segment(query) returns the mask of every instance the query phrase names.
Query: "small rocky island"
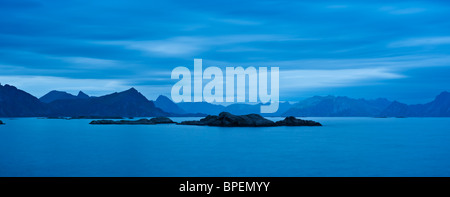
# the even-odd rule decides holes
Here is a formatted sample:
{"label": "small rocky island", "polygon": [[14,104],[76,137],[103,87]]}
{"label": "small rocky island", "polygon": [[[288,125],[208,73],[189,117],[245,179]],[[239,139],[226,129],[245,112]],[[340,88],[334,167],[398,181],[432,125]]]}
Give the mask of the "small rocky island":
{"label": "small rocky island", "polygon": [[290,117],[287,117],[283,120],[275,122],[276,126],[323,126],[318,122],[317,122],[310,120],[306,120],[298,119],[292,116],[288,116]]}
{"label": "small rocky island", "polygon": [[134,125],[145,125],[164,124],[168,124],[175,123],[178,125],[191,125],[206,126],[229,127],[263,127],[286,126],[323,126],[318,122],[314,122],[316,121],[298,119],[292,116],[287,117],[283,120],[278,121],[274,122],[263,117],[257,114],[239,115],[234,115],[230,113],[226,112],[221,112],[218,116],[214,115],[209,115],[203,118],[198,121],[182,121],[181,123],[177,123],[166,117],[158,117],[149,119],[129,120],[95,120],[90,122],[89,124],[111,124]]}
{"label": "small rocky island", "polygon": [[63,119],[67,120],[78,119],[124,119],[123,117],[115,116],[79,116],[69,117],[55,116],[51,116],[46,118],[47,119]]}
{"label": "small rocky island", "polygon": [[319,123],[314,121],[297,119],[291,116],[284,119],[280,121],[274,122],[263,117],[257,114],[239,115],[234,115],[227,112],[222,112],[218,116],[210,115],[198,121],[185,121],[176,124],[185,125],[194,125],[207,126],[230,127],[262,127],[285,126],[323,126]]}
{"label": "small rocky island", "polygon": [[175,122],[174,122],[170,119],[166,117],[156,117],[154,118],[148,119],[130,120],[121,120],[117,121],[111,120],[95,120],[90,122],[89,124],[118,124],[137,125],[147,125],[162,124],[166,124],[177,123]]}

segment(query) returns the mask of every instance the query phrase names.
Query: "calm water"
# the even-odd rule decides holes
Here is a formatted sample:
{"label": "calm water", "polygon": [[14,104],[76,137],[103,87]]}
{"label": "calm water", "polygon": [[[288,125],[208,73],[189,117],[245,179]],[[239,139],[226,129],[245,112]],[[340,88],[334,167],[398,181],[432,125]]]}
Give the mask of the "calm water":
{"label": "calm water", "polygon": [[[321,122],[324,127],[230,128],[224,128],[174,125],[89,125],[90,120],[52,120],[32,118],[19,118],[15,119],[1,118],[7,125],[0,125],[0,176],[450,176],[450,118],[410,118],[400,119],[390,118],[386,119],[372,118],[308,118]],[[172,118],[176,121],[195,118]]]}

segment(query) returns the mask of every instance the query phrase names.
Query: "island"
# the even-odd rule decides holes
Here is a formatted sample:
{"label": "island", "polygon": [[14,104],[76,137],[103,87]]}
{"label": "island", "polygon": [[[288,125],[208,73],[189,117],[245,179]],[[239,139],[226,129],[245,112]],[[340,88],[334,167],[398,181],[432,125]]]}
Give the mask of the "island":
{"label": "island", "polygon": [[148,119],[130,120],[121,120],[117,121],[111,120],[95,120],[90,122],[89,124],[109,124],[136,125],[146,125],[163,124],[167,124],[176,123],[170,119],[166,117],[156,117],[154,118]]}
{"label": "island", "polygon": [[202,119],[198,121],[185,121],[176,124],[183,125],[192,125],[207,126],[230,127],[263,127],[286,126],[323,126],[319,123],[314,121],[298,119],[292,116],[287,117],[283,120],[274,122],[263,117],[257,114],[239,115],[234,115],[230,113],[226,112],[222,112],[217,116],[209,115]]}
{"label": "island", "polygon": [[[46,119],[62,119],[66,120],[77,119],[124,119],[123,117],[117,116],[78,116],[70,117],[54,116],[48,116],[50,117],[46,117]],[[131,116],[129,119],[133,119]]]}
{"label": "island", "polygon": [[283,120],[275,122],[276,126],[322,126],[322,124],[318,122],[310,120],[306,120],[298,119],[292,116],[288,116]]}
{"label": "island", "polygon": [[234,115],[230,113],[226,112],[221,112],[218,116],[214,115],[209,115],[197,121],[182,121],[181,123],[177,123],[166,117],[157,117],[149,119],[129,120],[120,120],[116,121],[112,120],[93,120],[88,124],[111,125],[143,125],[166,124],[171,124],[175,123],[178,125],[189,125],[206,126],[229,127],[264,127],[287,126],[323,126],[318,122],[310,120],[306,120],[298,119],[292,116],[287,117],[283,120],[277,121],[275,122],[267,119],[258,114],[238,115]]}

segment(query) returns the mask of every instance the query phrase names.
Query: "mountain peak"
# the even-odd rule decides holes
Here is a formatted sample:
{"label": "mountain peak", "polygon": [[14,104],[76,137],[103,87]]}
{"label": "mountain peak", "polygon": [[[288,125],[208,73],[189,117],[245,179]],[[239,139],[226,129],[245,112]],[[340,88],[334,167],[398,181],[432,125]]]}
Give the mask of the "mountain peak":
{"label": "mountain peak", "polygon": [[450,94],[450,92],[444,91],[442,92],[438,95],[438,97],[443,96],[449,96]]}
{"label": "mountain peak", "polygon": [[133,87],[131,88],[122,92],[126,93],[140,93]]}
{"label": "mountain peak", "polygon": [[381,114],[384,116],[396,116],[419,117],[450,117],[450,92],[445,91],[436,96],[434,100],[428,103],[423,104],[409,105],[400,103],[396,101],[392,102],[392,104]]}
{"label": "mountain peak", "polygon": [[64,91],[53,90],[48,93],[57,93],[68,94],[70,94]]}
{"label": "mountain peak", "polygon": [[155,105],[159,108],[163,109],[165,111],[170,113],[181,114],[185,113],[186,112],[182,109],[169,98],[167,96],[161,95],[155,100]]}
{"label": "mountain peak", "polygon": [[72,99],[76,98],[75,96],[66,92],[62,91],[53,90],[51,91],[40,98],[38,99],[42,102],[46,103],[50,103],[57,100]]}
{"label": "mountain peak", "polygon": [[157,99],[155,100],[158,101],[166,101],[170,100],[171,102],[171,99],[166,96],[162,95],[159,95]]}
{"label": "mountain peak", "polygon": [[130,89],[120,92],[116,92],[112,94],[103,96],[101,97],[114,96],[118,96],[120,97],[129,99],[137,101],[138,100],[143,102],[144,101],[148,101],[148,99],[134,88],[130,88]]}
{"label": "mountain peak", "polygon": [[17,90],[18,89],[14,86],[7,84],[6,83],[3,87],[0,83],[0,87],[9,88]]}
{"label": "mountain peak", "polygon": [[46,113],[46,109],[38,99],[30,94],[11,85],[6,84],[4,85],[0,85],[0,117],[23,117],[36,116],[40,116]]}
{"label": "mountain peak", "polygon": [[[74,95],[74,99],[65,99],[58,102],[53,102],[49,104],[52,115],[59,116],[109,116],[132,117],[157,116],[166,116],[171,115],[155,107],[154,103],[145,98],[143,95],[133,88],[123,91],[97,97],[89,97],[84,99]],[[78,95],[82,97],[87,95],[81,92]]]}
{"label": "mountain peak", "polygon": [[441,92],[438,96],[436,96],[434,101],[437,102],[435,101],[440,102],[449,102],[450,100],[450,93],[446,91]]}
{"label": "mountain peak", "polygon": [[80,90],[77,96],[79,98],[83,98],[84,99],[85,98],[89,98],[89,96],[83,92],[81,91]]}

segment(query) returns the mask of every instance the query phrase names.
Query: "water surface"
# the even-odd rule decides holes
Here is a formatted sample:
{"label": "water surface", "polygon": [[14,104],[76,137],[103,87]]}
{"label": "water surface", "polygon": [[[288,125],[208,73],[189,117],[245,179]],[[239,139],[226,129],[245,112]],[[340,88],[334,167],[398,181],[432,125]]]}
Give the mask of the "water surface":
{"label": "water surface", "polygon": [[[450,176],[450,118],[305,118],[321,122],[324,127],[281,127],[259,128],[227,128],[180,125],[89,125],[90,120],[67,120],[26,118],[1,119],[7,125],[0,125],[0,176]],[[171,118],[176,121],[199,118]]]}

